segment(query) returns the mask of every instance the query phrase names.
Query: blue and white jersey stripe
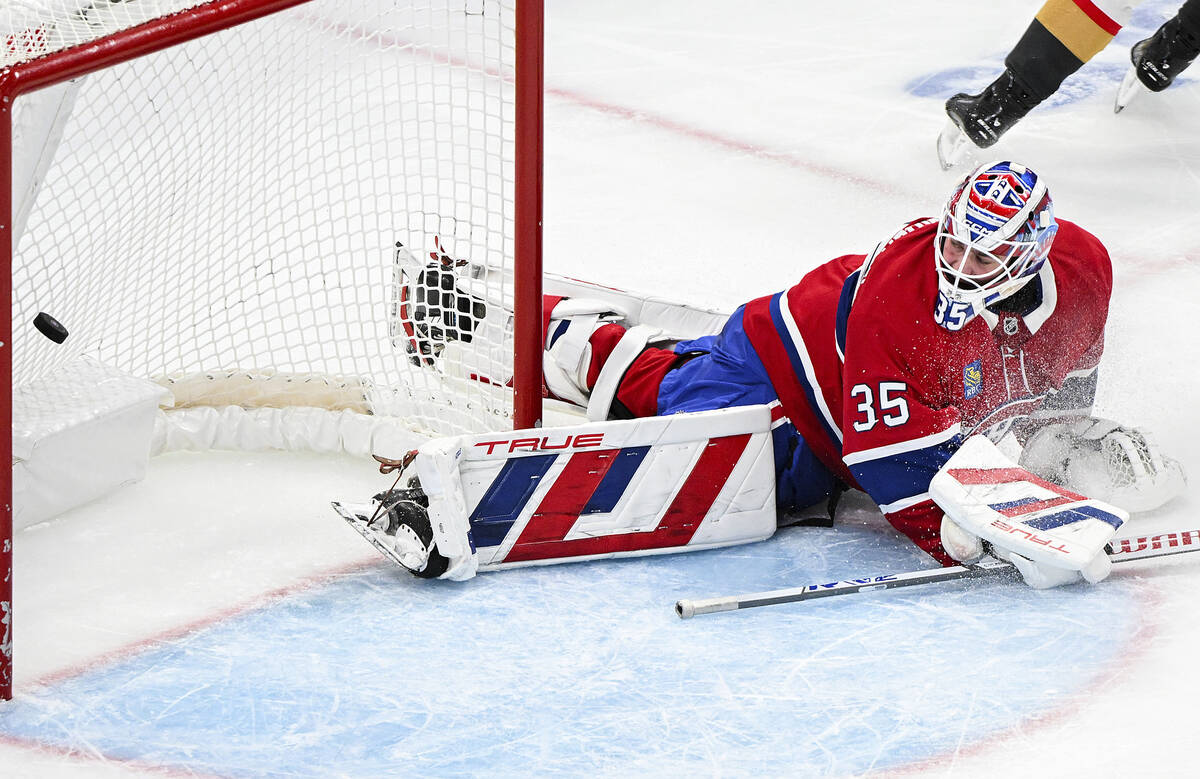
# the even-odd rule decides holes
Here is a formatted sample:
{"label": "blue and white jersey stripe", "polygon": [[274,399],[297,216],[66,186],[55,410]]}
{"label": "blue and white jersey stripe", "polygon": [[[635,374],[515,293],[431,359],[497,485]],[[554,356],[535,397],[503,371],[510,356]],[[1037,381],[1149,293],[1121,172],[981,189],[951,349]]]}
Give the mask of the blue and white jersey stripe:
{"label": "blue and white jersey stripe", "polygon": [[[804,392],[811,408],[818,411],[818,418],[826,434],[840,447],[843,439],[840,425],[836,422],[820,389],[809,352],[789,307],[784,299],[787,292],[775,294],[770,300],[769,307],[772,319],[791,362],[794,373]],[[791,291],[798,289],[794,286]]]}
{"label": "blue and white jersey stripe", "polygon": [[860,484],[867,485],[870,496],[886,512],[896,511],[927,499],[929,484],[933,476],[950,458],[962,443],[961,426],[956,423],[945,430],[927,436],[856,452],[843,458],[852,474]]}

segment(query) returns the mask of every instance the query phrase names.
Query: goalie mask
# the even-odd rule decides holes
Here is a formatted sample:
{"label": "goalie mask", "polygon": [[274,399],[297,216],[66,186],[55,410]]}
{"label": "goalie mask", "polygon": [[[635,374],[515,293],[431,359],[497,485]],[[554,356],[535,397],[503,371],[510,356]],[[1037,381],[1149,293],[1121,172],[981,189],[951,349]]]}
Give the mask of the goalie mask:
{"label": "goalie mask", "polygon": [[1032,170],[1013,162],[1005,161],[982,165],[960,182],[944,209],[935,241],[939,291],[934,317],[938,324],[951,331],[960,330],[986,307],[1017,292],[1037,274],[1046,260],[1057,228],[1050,196],[1042,178]]}

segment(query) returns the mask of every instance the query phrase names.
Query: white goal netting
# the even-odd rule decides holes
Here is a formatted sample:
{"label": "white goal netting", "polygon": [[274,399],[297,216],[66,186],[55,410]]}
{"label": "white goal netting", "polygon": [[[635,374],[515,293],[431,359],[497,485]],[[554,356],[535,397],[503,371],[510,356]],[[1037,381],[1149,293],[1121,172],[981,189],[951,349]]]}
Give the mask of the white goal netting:
{"label": "white goal netting", "polygon": [[[511,308],[514,205],[514,3],[491,0],[318,0],[18,98],[14,111],[13,385],[16,396],[81,356],[175,388],[179,405],[203,401],[205,381],[238,404],[241,384],[262,400],[264,381],[345,391],[350,399],[280,401],[342,409],[403,418],[421,431],[443,433],[511,427],[511,352],[503,310]],[[17,0],[0,12],[4,65],[36,57],[176,11],[195,13],[214,3],[121,0],[56,2]],[[470,314],[434,312],[434,325],[413,328],[409,315],[435,307],[436,294],[460,295],[470,282]],[[57,318],[71,334],[62,345],[45,338],[31,324],[40,311]],[[420,272],[434,253],[459,262],[452,274]],[[54,398],[26,399],[19,413],[54,413]],[[485,311],[493,337],[478,338]]]}

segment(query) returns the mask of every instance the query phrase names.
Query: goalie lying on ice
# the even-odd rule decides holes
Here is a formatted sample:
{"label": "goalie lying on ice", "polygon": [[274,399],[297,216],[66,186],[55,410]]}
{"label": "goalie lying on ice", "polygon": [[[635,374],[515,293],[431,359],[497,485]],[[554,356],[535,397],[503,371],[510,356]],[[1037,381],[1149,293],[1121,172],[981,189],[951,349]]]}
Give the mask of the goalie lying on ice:
{"label": "goalie lying on ice", "polygon": [[[466,579],[480,569],[619,554],[642,554],[748,541],[771,535],[776,512],[818,504],[842,484],[868,492],[891,524],[943,565],[980,554],[982,537],[1001,553],[1016,557],[1028,583],[1042,587],[1107,575],[1099,550],[1123,520],[1100,521],[1109,531],[1083,533],[1092,552],[1047,557],[967,517],[961,509],[979,496],[937,497],[930,484],[950,461],[968,439],[1015,437],[1024,447],[1020,464],[1043,478],[988,466],[1025,485],[1069,487],[1053,500],[1088,503],[1084,495],[1134,512],[1159,506],[1183,489],[1183,472],[1142,431],[1091,417],[1112,280],[1109,256],[1098,239],[1072,222],[1056,219],[1045,183],[1037,173],[1011,161],[982,165],[958,183],[939,219],[915,219],[865,255],[845,255],[819,266],[790,288],[738,307],[717,334],[671,344],[614,305],[586,299],[547,299],[544,377],[553,396],[586,408],[592,426],[469,439],[443,439],[421,448],[413,492],[380,494],[371,509],[338,508],[380,547],[417,574]],[[432,519],[396,533],[399,513]],[[1066,523],[1092,516],[1088,509],[1045,521]],[[698,486],[711,482],[701,501],[680,505]],[[657,494],[625,489],[633,482],[660,485]],[[750,413],[712,420],[716,409],[741,409]],[[1022,498],[1018,505],[1051,499],[1041,494]],[[491,468],[477,466],[482,443]],[[1112,517],[1121,514],[1102,505],[1094,510]],[[765,490],[774,497],[763,511]]]}

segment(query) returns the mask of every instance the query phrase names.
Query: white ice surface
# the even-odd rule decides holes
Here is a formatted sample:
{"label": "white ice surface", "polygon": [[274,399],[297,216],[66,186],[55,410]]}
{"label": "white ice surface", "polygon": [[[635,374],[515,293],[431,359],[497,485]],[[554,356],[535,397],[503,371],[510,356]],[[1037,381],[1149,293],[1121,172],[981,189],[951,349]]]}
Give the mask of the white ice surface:
{"label": "white ice surface", "polygon": [[[369,775],[384,762],[397,774],[574,773],[846,774],[870,771],[938,776],[1190,776],[1200,682],[1193,668],[1200,561],[1185,557],[1124,567],[1102,586],[1041,595],[1013,586],[880,594],[855,605],[780,607],[679,622],[669,611],[675,598],[767,589],[925,564],[866,507],[852,501],[839,529],[788,531],[761,545],[694,556],[500,573],[449,591],[394,577],[326,507],[330,499],[361,500],[382,485],[370,462],[312,456],[214,453],[161,456],[141,484],[16,538],[16,700],[0,719],[0,773],[7,776],[241,775]],[[909,218],[934,214],[958,175],[939,171],[933,151],[946,95],[990,80],[1036,8],[1018,0],[954,7],[930,0],[836,4],[696,1],[552,3],[547,74],[546,265],[553,271],[725,308],[785,286],[830,256],[865,250]],[[1065,85],[1060,99],[1028,116],[991,154],[1023,160],[1048,177],[1059,215],[1095,231],[1111,250],[1117,276],[1097,411],[1152,430],[1192,474],[1200,474],[1200,426],[1192,406],[1200,352],[1200,73],[1190,72],[1165,95],[1144,95],[1117,117],[1110,106],[1130,44],[1150,33],[1176,4],[1150,0],[1116,42]],[[1195,489],[1160,511],[1135,519],[1134,530],[1197,526]],[[426,718],[392,741],[370,737],[389,724],[388,711]],[[258,688],[251,671],[275,657],[299,667]],[[151,693],[183,684],[180,700],[154,709]],[[363,678],[323,662],[344,652]],[[322,596],[345,587],[344,612]]]}

